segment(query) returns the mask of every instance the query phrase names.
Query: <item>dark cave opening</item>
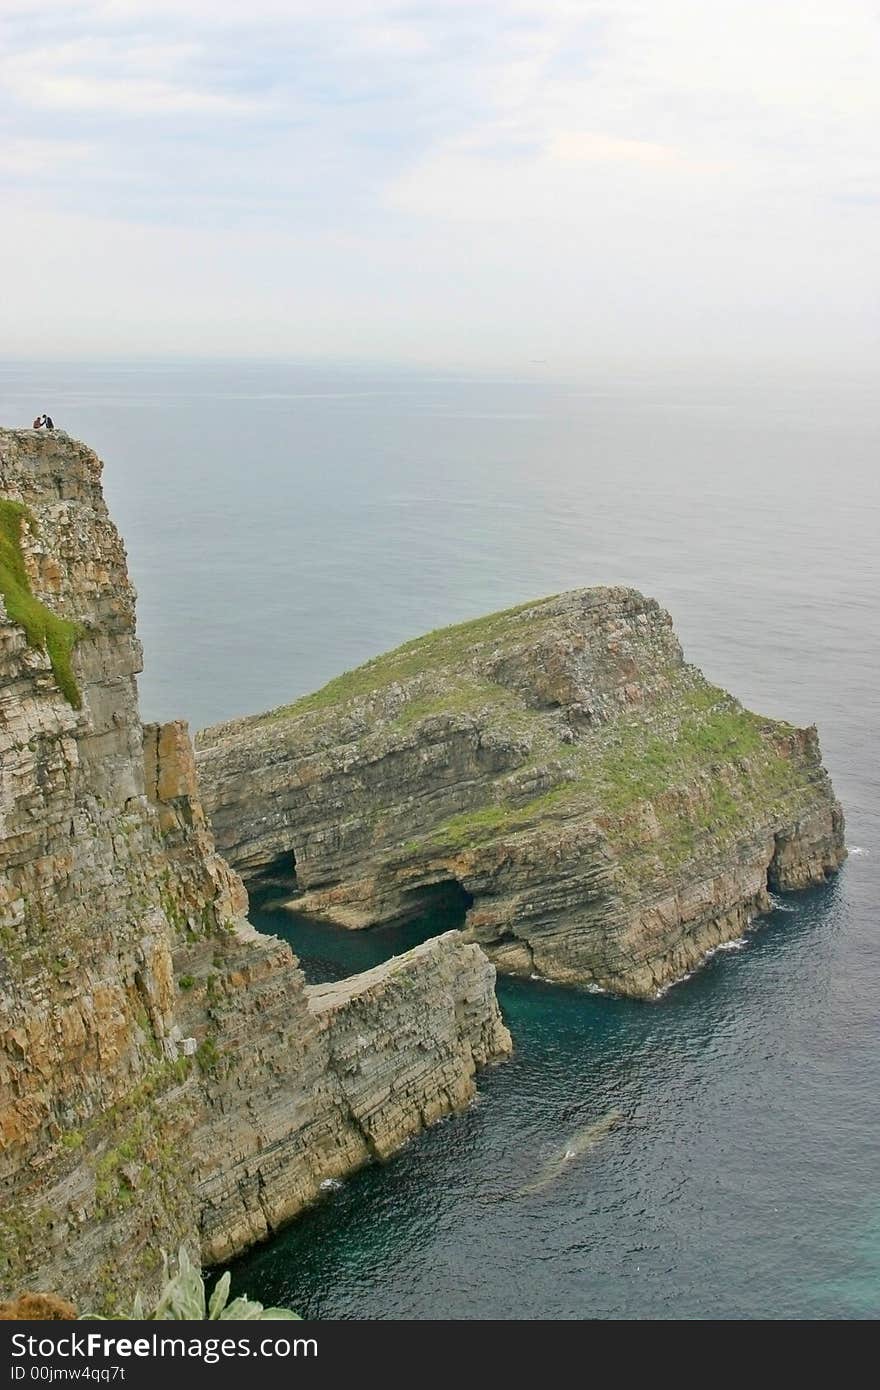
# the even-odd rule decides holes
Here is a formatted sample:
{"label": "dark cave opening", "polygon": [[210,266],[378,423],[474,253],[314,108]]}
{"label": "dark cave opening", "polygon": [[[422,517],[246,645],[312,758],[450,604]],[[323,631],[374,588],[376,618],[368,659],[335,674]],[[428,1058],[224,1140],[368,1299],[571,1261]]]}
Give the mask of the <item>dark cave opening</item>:
{"label": "dark cave opening", "polygon": [[259,901],[270,897],[279,900],[287,900],[295,896],[300,890],[297,875],[297,864],[295,851],[291,848],[285,851],[269,862],[254,869],[241,868],[241,873],[250,897]]}
{"label": "dark cave opening", "polygon": [[251,895],[250,920],[257,929],[284,938],[293,949],[309,984],[325,983],[370,969],[430,939],[463,926],[466,913],[473,901],[472,897],[454,878],[415,887],[407,892],[394,919],[375,926],[354,930],[296,912],[295,907],[283,906],[295,889],[289,874],[289,856],[284,856],[287,867],[287,898],[278,882],[262,877],[247,884]]}
{"label": "dark cave opening", "polygon": [[394,924],[401,924],[418,918],[427,917],[448,922],[441,930],[449,930],[453,926],[461,926],[468,910],[473,904],[474,898],[454,877],[410,889],[402,897],[400,912],[394,918]]}

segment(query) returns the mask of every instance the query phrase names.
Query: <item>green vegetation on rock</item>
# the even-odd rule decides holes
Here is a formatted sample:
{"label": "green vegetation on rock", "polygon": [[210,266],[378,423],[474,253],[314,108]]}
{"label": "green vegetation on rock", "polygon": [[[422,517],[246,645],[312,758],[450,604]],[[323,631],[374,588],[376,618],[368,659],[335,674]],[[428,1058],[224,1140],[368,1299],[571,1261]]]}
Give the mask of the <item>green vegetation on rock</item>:
{"label": "green vegetation on rock", "polygon": [[472,681],[462,680],[446,688],[443,693],[433,694],[410,700],[404,706],[394,723],[395,730],[405,730],[433,717],[465,714],[491,707],[497,710],[506,706],[511,707],[511,714],[516,705],[515,696],[501,687],[485,681]]}
{"label": "green vegetation on rock", "polygon": [[213,1037],[206,1037],[199,1045],[196,1052],[196,1061],[202,1073],[209,1074],[216,1070],[220,1061],[220,1055]]}
{"label": "green vegetation on rock", "polygon": [[48,654],[57,685],[73,709],[81,708],[82,697],[72,670],[71,658],[73,649],[83,630],[79,625],[55,614],[32,594],[21,545],[22,527],[26,525],[34,535],[37,530],[36,518],[25,504],[9,499],[0,499],[0,588],[10,620],[23,627],[29,645]]}
{"label": "green vegetation on rock", "polygon": [[249,870],[294,859],[301,911],[357,929],[422,912],[444,885],[456,884],[469,902],[465,930],[506,969],[649,996],[767,905],[767,883],[796,886],[823,880],[843,860],[843,819],[821,761],[815,732],[753,714],[686,662],[668,613],[637,591],[616,586],[576,590],[428,634],[373,660],[286,708],[202,732],[198,764],[218,843]]}
{"label": "green vegetation on rock", "polygon": [[[257,717],[257,721],[282,719],[323,710],[375,692],[397,682],[410,680],[433,668],[457,665],[465,661],[472,648],[492,642],[501,642],[517,635],[521,625],[516,620],[545,599],[516,606],[476,619],[434,630],[337,677],[316,692],[304,696],[293,704],[279,708]],[[437,702],[437,710],[448,707],[446,700]]]}
{"label": "green vegetation on rock", "polygon": [[[209,1299],[206,1294],[205,1284],[198,1266],[191,1261],[185,1247],[179,1249],[177,1271],[172,1275],[167,1257],[164,1262],[164,1284],[158,1299],[154,1305],[146,1307],[141,1293],[136,1294],[131,1311],[117,1316],[113,1320],[300,1320],[299,1315],[287,1309],[279,1307],[264,1308],[262,1304],[242,1296],[228,1302],[231,1278],[228,1272],[221,1277]],[[83,1314],[88,1318],[95,1318],[96,1314]]]}
{"label": "green vegetation on rock", "polygon": [[[626,820],[640,804],[650,802],[658,814],[671,857],[686,857],[703,831],[716,834],[753,827],[761,810],[803,787],[802,773],[781,750],[778,736],[792,728],[775,721],[771,725],[707,682],[671,699],[658,728],[640,716],[625,718],[585,736],[578,745],[542,743],[541,753],[556,760],[558,784],[526,801],[507,795],[495,802],[452,816],[428,832],[421,841],[442,848],[464,848],[513,834],[552,814],[593,814],[606,833]],[[691,789],[683,809],[664,804],[679,787]],[[706,802],[695,808],[692,790],[706,780]],[[412,840],[404,849],[412,853],[420,843]]]}

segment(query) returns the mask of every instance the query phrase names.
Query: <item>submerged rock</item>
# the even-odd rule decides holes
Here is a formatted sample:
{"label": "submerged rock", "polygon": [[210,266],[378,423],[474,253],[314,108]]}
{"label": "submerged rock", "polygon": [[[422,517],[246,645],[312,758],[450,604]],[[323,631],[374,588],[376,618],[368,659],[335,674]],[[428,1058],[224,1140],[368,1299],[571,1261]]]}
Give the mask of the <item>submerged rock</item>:
{"label": "submerged rock", "polygon": [[624,1117],[619,1109],[612,1109],[604,1115],[570,1137],[562,1147],[545,1160],[532,1180],[516,1191],[515,1196],[532,1196],[543,1192],[560,1178],[569,1165],[589,1154],[610,1132],[623,1122]]}
{"label": "submerged rock", "polygon": [[422,912],[440,897],[461,901],[466,932],[505,971],[650,997],[721,943],[738,938],[754,916],[769,909],[769,889],[800,888],[826,878],[844,859],[843,816],[821,761],[816,731],[755,715],[685,662],[669,616],[656,602],[624,587],[577,590],[426,635],[364,665],[287,707],[207,729],[197,738],[197,759],[204,796],[220,849],[244,876],[286,876],[296,910],[358,929]]}

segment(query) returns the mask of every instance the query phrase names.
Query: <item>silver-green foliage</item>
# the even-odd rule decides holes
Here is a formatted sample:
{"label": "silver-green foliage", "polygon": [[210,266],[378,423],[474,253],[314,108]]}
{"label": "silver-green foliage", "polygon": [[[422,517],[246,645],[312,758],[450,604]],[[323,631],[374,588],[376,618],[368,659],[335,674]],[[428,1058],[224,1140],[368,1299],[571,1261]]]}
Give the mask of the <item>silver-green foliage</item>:
{"label": "silver-green foliage", "polygon": [[180,1247],[176,1273],[172,1274],[166,1255],[165,1259],[164,1284],[158,1300],[152,1310],[145,1309],[141,1293],[136,1294],[131,1312],[124,1320],[277,1320],[288,1319],[299,1320],[299,1315],[287,1309],[276,1307],[264,1308],[262,1304],[241,1296],[228,1303],[231,1276],[228,1271],[221,1277],[208,1300],[206,1296],[205,1284],[198,1267],[191,1262],[185,1247]]}

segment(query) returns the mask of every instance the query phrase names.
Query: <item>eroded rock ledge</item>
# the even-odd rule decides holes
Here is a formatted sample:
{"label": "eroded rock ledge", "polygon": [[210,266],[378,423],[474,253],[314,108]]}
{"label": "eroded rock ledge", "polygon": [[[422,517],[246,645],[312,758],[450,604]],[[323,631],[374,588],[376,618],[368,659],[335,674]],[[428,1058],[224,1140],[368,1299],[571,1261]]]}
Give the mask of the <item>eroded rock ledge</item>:
{"label": "eroded rock ledge", "polygon": [[467,909],[466,936],[482,945],[501,969],[647,997],[685,972],[717,944],[739,936],[753,916],[769,908],[768,891],[816,884],[844,859],[843,817],[821,762],[815,728],[801,729],[751,713],[685,661],[667,612],[632,589],[598,588],[574,591],[427,635],[370,662],[290,706],[209,729],[196,738],[200,779],[219,847],[244,875],[296,874],[295,908],[358,929],[423,910],[436,893],[458,893]]}
{"label": "eroded rock ledge", "polygon": [[81,1307],[108,1312],[156,1284],[164,1251],[185,1242],[209,1261],[224,1259],[272,1231],[314,1199],[322,1181],[389,1154],[425,1125],[471,1100],[476,1069],[511,1049],[494,997],[494,969],[480,949],[452,933],[333,989],[309,989],[287,944],[255,932],[246,919],[247,897],[240,879],[218,855],[199,800],[191,747],[184,724],[142,727],[134,680],[142,664],[124,550],[101,497],[99,459],[63,434],[0,431],[0,494],[25,508],[6,507],[6,519],[22,517],[20,548],[32,597],[77,627],[72,659],[77,701],[62,694],[51,661],[0,603],[0,1298],[23,1289],[64,1289]]}

